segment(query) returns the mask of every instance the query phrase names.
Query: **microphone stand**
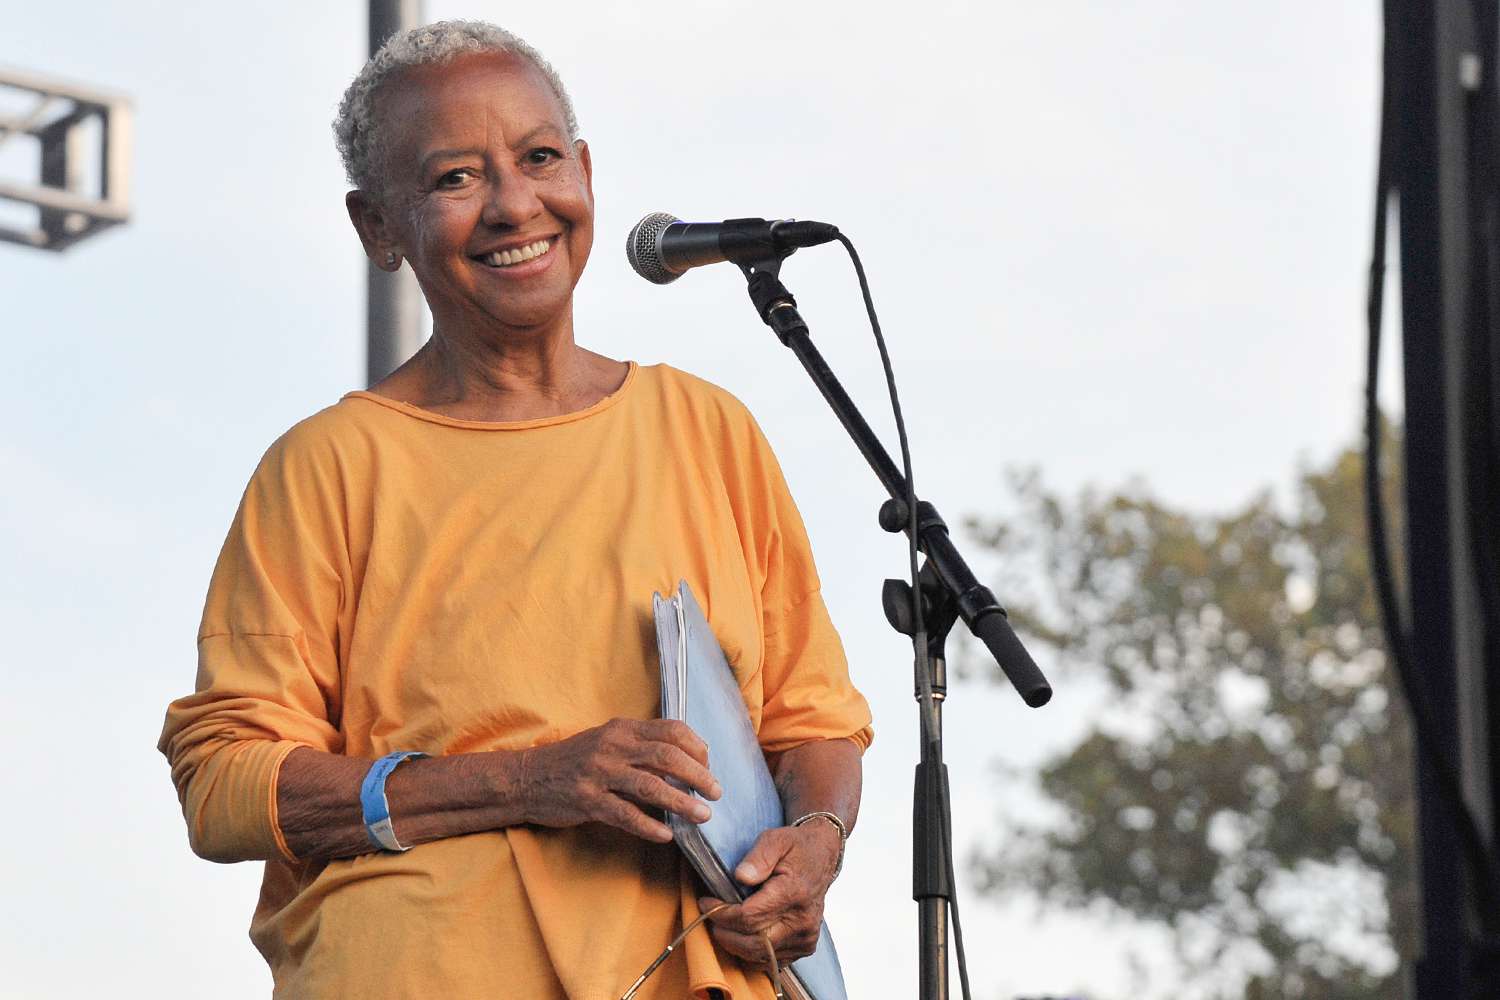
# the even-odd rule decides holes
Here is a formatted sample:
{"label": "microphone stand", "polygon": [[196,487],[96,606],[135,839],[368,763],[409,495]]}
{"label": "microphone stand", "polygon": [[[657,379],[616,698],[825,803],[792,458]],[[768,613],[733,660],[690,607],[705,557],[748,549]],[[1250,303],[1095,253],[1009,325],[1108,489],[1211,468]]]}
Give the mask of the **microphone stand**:
{"label": "microphone stand", "polygon": [[[1038,708],[1051,698],[1052,688],[1012,630],[1004,610],[972,573],[950,538],[946,525],[932,504],[918,500],[916,521],[917,547],[926,556],[918,576],[917,594],[905,580],[886,580],[882,589],[883,610],[892,628],[913,638],[915,683],[921,733],[919,762],[916,769],[913,814],[913,898],[919,905],[919,1000],[948,999],[948,909],[954,892],[950,879],[952,846],[947,774],[942,747],[941,706],[946,697],[946,638],[959,617],[982,640],[1026,704]],[[735,260],[747,278],[749,295],[761,318],[795,354],[890,495],[879,510],[879,526],[890,532],[911,531],[907,481],[814,345],[794,298],[778,278],[781,264],[792,251],[766,241],[763,254],[745,254]],[[916,630],[913,600],[922,600],[924,631]]]}

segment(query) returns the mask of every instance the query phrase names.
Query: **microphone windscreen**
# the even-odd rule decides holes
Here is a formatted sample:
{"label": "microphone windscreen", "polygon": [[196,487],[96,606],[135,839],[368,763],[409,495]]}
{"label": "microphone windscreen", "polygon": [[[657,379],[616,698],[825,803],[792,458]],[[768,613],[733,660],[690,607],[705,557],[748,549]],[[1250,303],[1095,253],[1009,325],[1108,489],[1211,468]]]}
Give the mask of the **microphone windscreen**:
{"label": "microphone windscreen", "polygon": [[660,249],[661,236],[669,225],[682,221],[669,213],[658,212],[645,215],[627,235],[626,251],[627,259],[633,270],[642,277],[656,284],[667,284],[682,276],[680,272],[670,270],[663,261]]}

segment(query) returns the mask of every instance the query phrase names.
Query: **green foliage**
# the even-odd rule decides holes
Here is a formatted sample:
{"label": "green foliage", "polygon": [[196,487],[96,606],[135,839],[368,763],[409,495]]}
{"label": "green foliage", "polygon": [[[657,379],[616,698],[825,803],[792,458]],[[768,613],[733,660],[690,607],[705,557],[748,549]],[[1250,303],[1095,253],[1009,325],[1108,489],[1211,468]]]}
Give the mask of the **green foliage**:
{"label": "green foliage", "polygon": [[1033,891],[1054,907],[1107,909],[1171,928],[1184,972],[1196,996],[1332,1000],[1399,993],[1397,956],[1413,953],[1415,900],[1411,739],[1396,680],[1388,671],[1369,574],[1359,453],[1352,451],[1300,477],[1293,513],[1285,513],[1265,494],[1225,517],[1173,510],[1136,487],[1108,497],[1088,492],[1069,502],[1047,492],[1034,476],[1015,482],[1022,514],[1008,522],[975,522],[970,529],[1010,564],[1040,570],[1050,589],[1011,613],[1023,630],[1057,651],[1063,681],[1088,669],[1102,674],[1111,696],[1080,744],[1042,767],[1037,786],[1061,819],[1043,826],[1011,820],[976,862],[987,892]]}

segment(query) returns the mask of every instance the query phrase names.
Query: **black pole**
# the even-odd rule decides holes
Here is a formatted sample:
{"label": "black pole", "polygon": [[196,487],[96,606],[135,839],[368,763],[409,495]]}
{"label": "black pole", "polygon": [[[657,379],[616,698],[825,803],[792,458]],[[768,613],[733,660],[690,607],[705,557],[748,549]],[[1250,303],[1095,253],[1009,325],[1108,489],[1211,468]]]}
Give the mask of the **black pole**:
{"label": "black pole", "polygon": [[[367,261],[367,384],[373,385],[405,362],[421,345],[422,295],[413,273],[407,265],[395,272],[385,272],[372,261]],[[373,57],[389,38],[424,22],[423,0],[370,0],[368,7],[368,49]]]}
{"label": "black pole", "polygon": [[[948,967],[949,909],[954,889],[949,879],[951,849],[948,772],[942,757],[942,704],[946,697],[945,640],[952,623],[951,615],[945,624],[937,621],[938,634],[929,633],[930,688],[933,702],[930,718],[935,728],[934,738],[921,740],[920,756],[915,775],[913,801],[913,898],[918,904],[919,936],[919,997],[923,1000],[946,1000],[949,995]],[[920,683],[915,695],[921,705],[922,693]]]}
{"label": "black pole", "polygon": [[[1451,760],[1460,759],[1456,728],[1449,561],[1447,465],[1445,453],[1442,228],[1439,208],[1435,60],[1436,10],[1428,3],[1399,5],[1397,23],[1387,22],[1387,43],[1403,48],[1399,109],[1392,121],[1398,130],[1397,181],[1400,208],[1403,366],[1404,370],[1406,495],[1411,636],[1436,731],[1427,737],[1445,742]],[[1441,800],[1439,782],[1425,759],[1419,758],[1417,771],[1419,864],[1423,912],[1422,950],[1413,969],[1417,1000],[1454,1000],[1470,996],[1464,958],[1466,878],[1457,833]]]}
{"label": "black pole", "polygon": [[1458,800],[1435,771],[1431,754],[1419,755],[1417,766],[1417,843],[1422,905],[1421,953],[1415,961],[1413,983],[1417,1000],[1463,1000],[1493,995],[1494,972],[1485,970],[1495,914],[1477,912],[1475,887],[1480,876],[1460,836],[1462,809],[1473,813],[1488,850],[1494,847],[1492,736],[1500,722],[1490,710],[1496,679],[1485,663],[1484,586],[1474,573],[1476,551],[1485,547],[1495,519],[1472,518],[1474,457],[1464,453],[1476,397],[1467,369],[1486,311],[1484,281],[1476,282],[1477,220],[1476,199],[1491,199],[1494,193],[1475,189],[1476,166],[1488,163],[1489,128],[1475,128],[1476,114],[1493,117],[1498,109],[1475,104],[1479,90],[1492,95],[1497,47],[1493,32],[1476,32],[1475,15],[1494,0],[1387,0],[1385,34],[1394,105],[1391,119],[1394,184],[1400,195],[1402,330],[1405,407],[1405,484],[1410,647],[1431,726],[1419,735],[1460,765],[1463,794]]}

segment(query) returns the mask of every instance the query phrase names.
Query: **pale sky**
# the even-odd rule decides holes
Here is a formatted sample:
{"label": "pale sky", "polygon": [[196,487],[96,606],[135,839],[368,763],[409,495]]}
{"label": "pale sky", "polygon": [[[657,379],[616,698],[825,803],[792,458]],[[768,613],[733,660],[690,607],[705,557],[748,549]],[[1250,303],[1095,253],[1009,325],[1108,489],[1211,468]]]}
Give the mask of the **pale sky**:
{"label": "pale sky", "polygon": [[[648,210],[704,221],[756,214],[836,222],[862,250],[897,366],[922,490],[955,523],[1002,506],[1004,468],[1033,465],[1065,489],[1143,479],[1164,499],[1199,509],[1225,509],[1355,439],[1359,418],[1379,24],[1377,4],[1345,2],[849,2],[500,4],[428,1],[428,16],[493,19],[535,43],[563,73],[594,155],[598,239],[578,296],[578,340],[611,356],[674,364],[726,387],[748,403],[777,449],[813,540],[829,605],[876,718],[861,821],[828,908],[854,998],[913,995],[916,909],[909,897],[910,777],[916,743],[909,652],[879,614],[880,579],[904,571],[902,543],[875,528],[879,487],[798,365],[755,317],[733,267],[704,268],[663,289],[630,273],[621,252],[627,229]],[[128,93],[137,102],[134,221],[59,256],[0,245],[0,410],[9,431],[0,442],[0,610],[7,695],[0,703],[0,790],[10,848],[0,853],[0,995],[19,998],[266,998],[271,980],[246,936],[260,865],[217,866],[192,857],[157,737],[165,704],[193,685],[195,631],[209,572],[247,477],[274,437],[362,380],[364,265],[341,203],[345,185],[328,126],[340,93],[364,59],[364,3],[11,3],[0,16],[0,63]],[[1159,979],[1134,987],[1123,956],[1132,942],[1156,955],[1160,941],[1089,918],[1038,919],[1024,900],[1000,904],[968,892],[964,912],[976,998],[1085,991],[1098,1000],[1194,994]],[[1056,678],[1057,698],[1040,712],[974,681],[954,690],[947,723],[960,857],[983,839],[1001,809],[1028,805],[996,794],[993,764],[1031,764],[1081,731],[1097,704],[1088,684]],[[836,246],[801,252],[782,271],[825,353],[878,429],[890,428],[878,363],[849,266]],[[14,146],[0,160],[6,179],[24,170]]]}

